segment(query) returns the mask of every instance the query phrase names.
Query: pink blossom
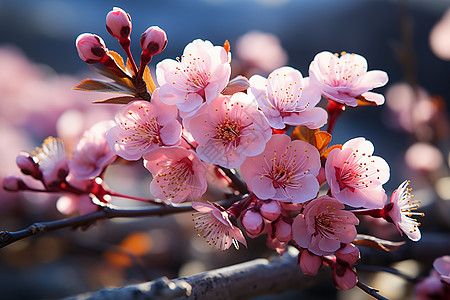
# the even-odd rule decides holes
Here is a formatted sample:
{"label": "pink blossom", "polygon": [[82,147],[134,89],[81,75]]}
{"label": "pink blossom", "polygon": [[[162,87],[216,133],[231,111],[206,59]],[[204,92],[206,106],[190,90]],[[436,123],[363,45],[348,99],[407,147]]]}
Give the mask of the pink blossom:
{"label": "pink blossom", "polygon": [[118,155],[128,160],[137,160],[141,158],[143,154],[162,146],[178,146],[181,142],[182,125],[177,121],[178,111],[176,107],[167,105],[159,101],[157,96],[158,92],[155,90],[151,103],[144,101],[134,101],[121,108],[116,115],[115,120],[117,125],[107,132],[106,138],[110,146],[113,150]]}
{"label": "pink blossom", "polygon": [[241,221],[242,225],[247,233],[252,236],[256,236],[262,233],[262,231],[264,228],[264,221],[261,214],[257,211],[253,209],[248,209],[246,210],[245,210],[241,217]]}
{"label": "pink blossom", "polygon": [[438,272],[434,270],[432,270],[431,274],[427,277],[415,285],[414,290],[414,299],[419,300],[427,300],[446,299],[450,299],[450,290],[441,280],[441,278]]}
{"label": "pink blossom", "polygon": [[7,191],[11,191],[15,192],[21,190],[26,190],[27,188],[27,186],[24,181],[20,177],[11,175],[12,176],[7,176],[3,178],[3,189]]}
{"label": "pink blossom", "polygon": [[353,266],[357,263],[360,258],[360,251],[354,244],[350,243],[348,244],[347,244],[342,248],[336,251],[335,254],[338,261],[341,264],[349,266]]}
{"label": "pink blossom", "polygon": [[414,212],[419,206],[420,201],[412,200],[411,189],[407,188],[409,181],[404,181],[394,192],[391,197],[390,202],[383,209],[386,216],[390,221],[395,224],[400,233],[404,233],[413,241],[417,241],[421,238],[421,234],[418,228],[419,224],[416,219],[410,217],[414,215],[423,216],[423,213]]}
{"label": "pink blossom", "polygon": [[64,145],[63,141],[52,137],[47,137],[44,141],[41,148],[37,148],[33,154],[41,172],[42,172],[42,176],[45,183],[50,186],[51,185],[57,184],[64,180],[67,175],[69,171],[68,162],[68,156],[66,151]]}
{"label": "pink blossom", "polygon": [[316,176],[317,176],[321,165],[318,150],[307,142],[298,140],[292,141],[287,135],[279,134],[275,134],[268,142],[264,151],[260,155],[253,157],[247,157],[240,169],[244,180],[247,184],[250,190],[260,199],[271,199],[286,202],[303,203],[317,196],[319,186]]}
{"label": "pink blossom", "polygon": [[132,27],[131,19],[130,15],[120,8],[114,7],[112,11],[109,12],[106,18],[106,27],[109,33],[113,36],[118,39],[128,39],[130,35]]}
{"label": "pink blossom", "polygon": [[291,240],[292,236],[292,225],[282,218],[277,219],[272,225],[274,230],[273,233],[279,241],[284,242],[288,242]]}
{"label": "pink blossom", "polygon": [[153,174],[153,179],[150,185],[150,191],[155,197],[171,201],[173,203],[180,203],[187,200],[193,200],[199,198],[205,193],[207,186],[205,175],[205,168],[195,152],[179,147],[171,148],[158,148],[143,155],[145,167]]}
{"label": "pink blossom", "polygon": [[303,78],[301,73],[296,69],[289,67],[283,67],[272,71],[267,79],[259,75],[255,75],[250,78],[250,82],[251,86],[250,91],[254,94],[257,101],[272,127],[278,129],[283,129],[286,124],[291,125],[304,125],[313,129],[323,126],[327,120],[327,114],[325,110],[316,106],[321,98],[320,91],[314,85],[310,84],[309,78]]}
{"label": "pink blossom", "polygon": [[448,284],[450,284],[450,255],[446,255],[438,258],[434,260],[433,265],[434,269],[439,273],[441,280]]}
{"label": "pink blossom", "polygon": [[266,119],[258,109],[256,103],[253,98],[244,93],[237,93],[231,96],[219,96],[209,104],[204,105],[192,116],[186,118],[182,121],[186,128],[192,135],[198,144],[196,150],[200,158],[207,163],[216,164],[228,168],[235,168],[241,165],[246,156],[254,156],[260,154],[263,150],[272,133]]}
{"label": "pink blossom", "polygon": [[309,68],[309,73],[312,83],[318,86],[321,90],[323,96],[327,98],[349,106],[357,106],[357,98],[363,98],[368,101],[374,102],[378,105],[384,104],[384,96],[370,91],[371,89],[383,86],[387,83],[388,77],[385,72],[377,70],[367,72],[367,61],[363,56],[342,52],[340,57],[329,52],[324,51],[316,55]]}
{"label": "pink blossom", "polygon": [[292,225],[292,232],[294,241],[303,248],[307,248],[311,252],[317,255],[328,255],[333,253],[341,247],[341,243],[351,243],[355,238],[357,233],[355,226],[359,224],[359,220],[352,212],[344,210],[344,204],[331,197],[323,195],[313,200],[306,205],[304,211],[295,218]]}
{"label": "pink blossom", "polygon": [[339,289],[346,290],[351,289],[356,286],[357,282],[358,282],[357,275],[353,268],[336,263],[332,265],[333,273],[333,282],[335,286]]}
{"label": "pink blossom", "polygon": [[299,264],[304,275],[316,275],[318,271],[322,265],[322,257],[317,255],[313,254],[306,249],[302,249],[300,252],[299,256]]}
{"label": "pink blossom", "polygon": [[337,148],[331,151],[326,162],[325,167],[326,178],[331,190],[332,195],[337,199],[343,203],[355,207],[377,208],[383,206],[387,199],[387,195],[381,185],[386,183],[390,175],[389,167],[385,160],[376,156],[372,156],[374,149],[373,144],[361,137],[350,140],[343,145],[341,149]]}
{"label": "pink blossom", "polygon": [[176,104],[181,111],[188,113],[196,109],[205,101],[210,104],[227,85],[231,72],[228,54],[222,46],[213,46],[211,42],[197,39],[187,45],[181,58],[181,61],[167,59],[157,64],[156,69],[157,80],[160,86],[160,96],[162,101],[167,104],[172,105]]}
{"label": "pink blossom", "polygon": [[219,250],[223,251],[229,248],[233,244],[239,250],[238,240],[247,247],[246,241],[240,229],[232,224],[229,217],[229,213],[220,206],[215,204],[200,202],[193,202],[192,207],[199,212],[193,214],[193,220],[195,223],[195,229],[199,232],[199,236],[205,238],[208,244],[213,245]]}
{"label": "pink blossom", "polygon": [[105,136],[107,131],[116,124],[110,120],[106,120],[97,123],[84,133],[77,145],[76,145],[75,150],[69,163],[70,175],[78,179],[86,179],[93,178],[100,175],[108,165],[115,161],[116,155],[109,146]]}
{"label": "pink blossom", "polygon": [[260,200],[260,205],[259,209],[262,216],[269,221],[275,221],[279,217],[281,213],[281,209],[280,204],[278,201],[272,200],[265,200],[267,201]]}

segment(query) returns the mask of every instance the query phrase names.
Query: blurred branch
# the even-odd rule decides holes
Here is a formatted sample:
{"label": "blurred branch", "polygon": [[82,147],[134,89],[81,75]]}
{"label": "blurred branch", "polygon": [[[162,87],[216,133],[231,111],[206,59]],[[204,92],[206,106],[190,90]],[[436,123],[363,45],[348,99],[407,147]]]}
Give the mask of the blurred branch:
{"label": "blurred branch", "polygon": [[[84,215],[60,220],[45,222],[37,222],[24,229],[16,231],[0,231],[0,248],[2,248],[21,239],[45,232],[52,231],[64,228],[70,228],[75,229],[80,227],[85,228],[89,227],[97,221],[105,219],[120,218],[146,217],[149,216],[162,216],[189,211],[193,211],[191,205],[181,205],[177,206],[169,205],[165,205],[154,208],[127,210],[117,209],[109,207],[103,207],[98,211]],[[226,208],[241,197],[240,196],[235,195],[229,199],[217,202]]]}
{"label": "blurred branch", "polygon": [[[291,289],[303,289],[313,285],[331,274],[330,269],[322,267],[316,276],[303,275],[297,263],[298,250],[290,246],[282,258],[276,258],[270,261],[266,259],[257,259],[247,262],[187,277],[170,280],[163,278],[141,284],[118,288],[103,289],[91,294],[80,295],[65,299],[67,300],[77,300],[150,299],[162,300],[171,299],[245,299],[258,296],[277,293]],[[409,259],[417,259],[422,261],[426,258],[432,261],[435,257],[447,254],[450,247],[450,234],[430,233],[424,233],[422,240],[417,243],[410,242],[403,245],[397,250],[392,252],[360,247],[362,258],[359,265],[368,263],[372,264],[385,265],[398,261]],[[357,286],[365,292],[377,299],[388,299],[378,294],[378,290],[359,282]]]}

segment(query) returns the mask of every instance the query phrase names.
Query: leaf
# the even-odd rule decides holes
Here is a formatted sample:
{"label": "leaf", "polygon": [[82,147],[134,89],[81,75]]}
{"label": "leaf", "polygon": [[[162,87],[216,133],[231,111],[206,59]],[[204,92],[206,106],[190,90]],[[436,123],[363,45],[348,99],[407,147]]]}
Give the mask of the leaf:
{"label": "leaf", "polygon": [[400,242],[395,242],[387,240],[380,239],[373,236],[361,234],[358,234],[356,238],[353,242],[356,245],[383,250],[389,252],[391,252],[396,250],[402,245],[406,243],[404,241]]}
{"label": "leaf", "polygon": [[325,163],[331,151],[337,148],[340,149],[342,149],[342,145],[338,144],[330,147],[324,151],[322,152],[320,157],[322,165],[325,165]]}
{"label": "leaf", "polygon": [[358,103],[358,106],[378,106],[375,102],[369,101],[367,101],[364,97],[360,96],[356,98]]}
{"label": "leaf", "polygon": [[227,39],[224,43],[224,46],[223,47],[226,51],[228,54],[230,51],[230,44],[228,40]]}
{"label": "leaf", "polygon": [[315,145],[316,147],[319,151],[319,153],[322,153],[326,148],[330,142],[332,138],[332,135],[329,133],[325,131],[318,131],[314,133],[315,141]]}
{"label": "leaf", "polygon": [[250,86],[250,84],[247,78],[243,76],[239,75],[231,80],[229,82],[222,92],[222,94],[227,95],[233,95],[234,93],[246,91]]}
{"label": "leaf", "polygon": [[136,75],[134,71],[132,66],[131,61],[132,60],[128,59],[127,58],[126,69],[132,76],[135,76]]}
{"label": "leaf", "polygon": [[150,94],[153,94],[153,91],[157,88],[153,80],[149,69],[147,65],[144,69],[143,75],[143,79],[147,86],[148,91],[149,89]]}
{"label": "leaf", "polygon": [[92,102],[95,103],[104,103],[121,104],[127,104],[132,101],[139,100],[144,100],[138,97],[125,96],[121,96],[119,97],[115,97],[103,100],[95,101]]}
{"label": "leaf", "polygon": [[85,79],[76,86],[73,88],[76,90],[90,91],[101,92],[124,93],[131,94],[135,95],[135,90],[132,90],[128,87],[126,87],[116,82],[110,82],[92,79]]}
{"label": "leaf", "polygon": [[304,126],[297,126],[294,130],[292,134],[292,140],[300,140],[305,141],[309,143],[314,146],[315,146],[315,133],[320,131],[318,130],[320,129],[309,129],[308,127]]}
{"label": "leaf", "polygon": [[124,70],[126,70],[126,69],[123,58],[117,52],[109,50],[108,52],[113,58],[118,66]]}

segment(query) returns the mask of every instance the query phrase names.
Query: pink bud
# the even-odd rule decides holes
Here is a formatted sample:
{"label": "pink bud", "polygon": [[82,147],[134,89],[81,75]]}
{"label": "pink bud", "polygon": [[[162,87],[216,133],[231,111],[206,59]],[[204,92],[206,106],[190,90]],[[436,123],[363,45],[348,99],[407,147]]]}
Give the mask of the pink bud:
{"label": "pink bud", "polygon": [[38,165],[34,160],[32,156],[29,154],[25,152],[21,152],[16,158],[16,163],[17,165],[20,169],[23,174],[32,176],[32,177],[40,179],[42,175]]}
{"label": "pink bud", "polygon": [[143,49],[142,56],[149,58],[154,55],[161,53],[167,45],[167,38],[166,34],[164,30],[157,26],[151,26],[142,34],[140,40],[141,48]]}
{"label": "pink bud", "polygon": [[278,201],[272,200],[269,200],[265,201],[261,201],[260,212],[263,217],[270,221],[274,221],[275,220],[280,216],[281,212],[280,206]]}
{"label": "pink bud", "polygon": [[20,178],[16,176],[8,176],[3,179],[3,188],[8,191],[17,191],[26,189],[27,187],[23,180]]}
{"label": "pink bud", "polygon": [[340,249],[335,252],[336,257],[340,264],[351,266],[354,266],[358,261],[360,257],[360,253],[358,248],[354,245],[354,244],[350,243],[341,249]]}
{"label": "pink bud", "polygon": [[357,281],[357,276],[355,272],[352,268],[336,263],[332,265],[333,273],[333,281],[335,285],[338,289],[342,289],[345,290],[350,289],[356,286],[358,279]]}
{"label": "pink bud", "polygon": [[87,33],[83,33],[77,37],[76,41],[76,45],[78,52],[80,58],[87,63],[95,63],[99,62],[104,58],[108,51],[103,40],[98,36],[94,34]]}
{"label": "pink bud", "polygon": [[322,265],[322,259],[321,257],[311,253],[307,250],[305,249],[301,251],[299,263],[302,271],[305,275],[316,275],[318,271]]}
{"label": "pink bud", "polygon": [[242,225],[247,232],[248,233],[252,235],[256,235],[260,234],[264,226],[264,222],[262,217],[259,213],[255,211],[250,209],[245,211],[241,218],[241,221]]}
{"label": "pink bud", "polygon": [[112,11],[109,12],[106,18],[106,27],[109,33],[114,37],[120,40],[123,39],[127,39],[128,41],[131,32],[132,26],[131,19],[130,15],[120,8],[114,7]]}
{"label": "pink bud", "polygon": [[288,223],[282,219],[279,219],[275,224],[275,235],[277,238],[279,240],[283,242],[288,242],[291,240],[292,236],[292,228],[291,224]]}

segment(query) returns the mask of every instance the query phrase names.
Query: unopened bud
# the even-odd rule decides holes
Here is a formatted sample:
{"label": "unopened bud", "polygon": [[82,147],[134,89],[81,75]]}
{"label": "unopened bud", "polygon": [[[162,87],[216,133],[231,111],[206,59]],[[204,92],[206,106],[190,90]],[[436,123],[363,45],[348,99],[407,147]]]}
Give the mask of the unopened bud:
{"label": "unopened bud", "polygon": [[142,56],[150,60],[152,56],[161,53],[167,45],[167,38],[166,34],[164,30],[157,26],[151,26],[142,34],[140,40],[141,48],[143,49]]}
{"label": "unopened bud", "polygon": [[322,259],[321,257],[311,253],[306,249],[303,249],[300,253],[299,262],[302,272],[306,275],[316,275],[318,271],[322,265]]}
{"label": "unopened bud", "polygon": [[34,161],[33,156],[25,152],[21,152],[16,158],[16,163],[17,165],[20,169],[23,174],[32,176],[33,177],[38,179],[42,177],[42,175],[38,164]]}
{"label": "unopened bud", "polygon": [[357,263],[360,258],[360,254],[359,250],[354,244],[350,243],[346,244],[343,248],[336,251],[335,254],[338,261],[341,264],[349,266],[353,266]]}
{"label": "unopened bud", "polygon": [[22,179],[16,176],[8,176],[3,179],[3,188],[8,191],[16,191],[23,190],[27,189],[27,186]]}
{"label": "unopened bud", "polygon": [[120,8],[114,7],[112,11],[109,12],[106,18],[106,27],[109,33],[114,37],[120,40],[128,40],[131,32],[132,26],[131,19],[130,15]]}
{"label": "unopened bud", "polygon": [[281,209],[278,201],[272,200],[269,200],[265,201],[261,201],[262,203],[260,207],[260,212],[263,217],[270,221],[274,221],[275,220],[279,217],[281,213]]}
{"label": "unopened bud", "polygon": [[87,33],[83,33],[77,37],[76,41],[76,45],[78,52],[80,58],[87,63],[96,63],[101,61],[107,54],[108,50],[103,40],[98,36],[94,34]]}
{"label": "unopened bud", "polygon": [[247,232],[248,233],[252,235],[256,235],[260,234],[264,227],[264,222],[262,217],[259,213],[255,211],[250,209],[245,211],[241,218],[241,221],[242,225]]}
{"label": "unopened bud", "polygon": [[275,235],[278,240],[282,242],[288,242],[291,240],[292,236],[292,226],[281,218],[275,223]]}

